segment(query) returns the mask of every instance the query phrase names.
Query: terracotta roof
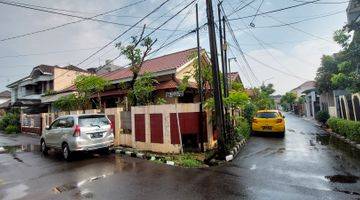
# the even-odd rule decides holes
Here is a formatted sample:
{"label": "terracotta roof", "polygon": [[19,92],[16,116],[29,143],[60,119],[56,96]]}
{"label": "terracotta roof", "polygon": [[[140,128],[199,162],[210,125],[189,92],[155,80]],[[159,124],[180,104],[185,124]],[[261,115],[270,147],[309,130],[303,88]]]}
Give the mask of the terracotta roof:
{"label": "terracotta roof", "polygon": [[11,98],[11,92],[7,90],[0,92],[0,97],[3,98]]}
{"label": "terracotta roof", "polygon": [[[140,74],[147,72],[153,73],[167,70],[176,69],[180,67],[186,63],[190,60],[190,56],[196,51],[196,48],[191,48],[193,49],[189,49],[162,56],[144,61],[143,65],[140,71]],[[131,72],[129,67],[127,67],[110,72],[99,75],[109,80],[118,80],[132,77],[132,72]]]}
{"label": "terracotta roof", "polygon": [[33,68],[33,70],[38,69],[44,73],[48,73],[53,74],[54,72],[54,67],[58,67],[57,66],[53,66],[45,65],[42,64],[42,65],[37,66]]}

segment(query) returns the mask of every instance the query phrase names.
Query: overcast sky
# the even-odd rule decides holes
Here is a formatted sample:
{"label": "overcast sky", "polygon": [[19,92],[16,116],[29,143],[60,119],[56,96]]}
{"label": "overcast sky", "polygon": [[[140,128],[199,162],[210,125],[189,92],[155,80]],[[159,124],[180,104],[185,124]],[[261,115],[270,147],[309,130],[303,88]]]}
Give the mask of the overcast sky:
{"label": "overcast sky", "polygon": [[[238,62],[231,62],[232,71],[238,71],[246,87],[259,86],[263,81],[274,83],[277,94],[281,94],[294,88],[305,81],[314,79],[322,55],[335,53],[341,48],[331,40],[334,31],[343,27],[346,21],[346,9],[347,3],[343,0],[321,0],[319,4],[311,4],[271,14],[231,21],[237,39],[246,56],[252,72],[246,67],[229,33],[227,36],[231,47],[230,57],[236,56]],[[6,85],[28,75],[35,66],[43,64],[64,66],[70,64],[76,65],[129,27],[93,21],[83,21],[49,31],[15,39],[0,41],[0,90],[6,89]],[[0,4],[0,40],[14,36],[41,30],[79,20],[73,17],[48,13]],[[18,2],[59,9],[54,11],[80,16],[89,17],[128,5],[141,0],[50,0],[46,1],[38,0],[23,0]],[[195,28],[195,9],[192,5],[151,36],[158,39],[155,49],[165,42],[168,37],[173,36],[167,42]],[[163,2],[159,0],[145,0],[139,4],[96,18],[123,24],[132,25]],[[179,1],[171,0],[159,10],[141,23],[140,28],[144,23],[149,27],[156,27],[176,13],[192,0]],[[255,14],[262,0],[257,0],[242,10],[231,15],[234,9],[253,0],[224,0],[223,5],[229,19],[237,18]],[[78,66],[82,68],[97,67],[108,59],[114,59],[119,53],[114,42],[91,59]],[[152,56],[157,56],[196,46],[196,35],[193,34],[163,49]],[[296,0],[264,0],[259,13],[298,4]],[[204,24],[206,20],[205,0],[199,0],[200,24]],[[137,28],[132,30],[116,41],[125,44],[129,42],[130,35],[138,35],[141,29]],[[202,29],[201,34],[201,45],[209,51],[207,29]],[[283,23],[290,23],[309,18],[313,20],[305,21],[288,26],[277,26]],[[114,62],[120,65],[127,64],[125,58],[121,57]],[[255,29],[249,26],[251,20],[255,25]],[[215,15],[217,19],[217,10],[214,6]],[[149,28],[146,33],[153,31]],[[328,2],[341,2],[335,4]],[[215,6],[217,1],[213,0]]]}

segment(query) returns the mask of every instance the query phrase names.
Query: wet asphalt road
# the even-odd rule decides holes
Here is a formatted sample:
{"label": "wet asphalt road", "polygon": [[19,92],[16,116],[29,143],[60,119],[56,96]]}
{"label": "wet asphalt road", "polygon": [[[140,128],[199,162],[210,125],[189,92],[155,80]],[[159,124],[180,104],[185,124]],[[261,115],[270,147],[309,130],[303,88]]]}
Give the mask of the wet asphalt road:
{"label": "wet asphalt road", "polygon": [[[79,155],[75,161],[68,163],[63,161],[59,154],[53,153],[49,156],[44,157],[37,150],[37,146],[25,145],[20,153],[16,148],[10,149],[8,153],[0,153],[0,199],[360,199],[360,182],[356,176],[360,176],[360,159],[356,158],[357,152],[339,150],[332,145],[328,145],[329,139],[322,131],[311,123],[291,115],[286,115],[287,130],[285,138],[267,137],[260,136],[251,138],[246,146],[233,162],[220,166],[203,169],[188,169],[164,165],[125,156],[84,154]],[[22,144],[36,144],[37,140],[33,138],[10,138],[0,135],[0,145]],[[337,181],[348,182],[353,183],[341,183]]]}

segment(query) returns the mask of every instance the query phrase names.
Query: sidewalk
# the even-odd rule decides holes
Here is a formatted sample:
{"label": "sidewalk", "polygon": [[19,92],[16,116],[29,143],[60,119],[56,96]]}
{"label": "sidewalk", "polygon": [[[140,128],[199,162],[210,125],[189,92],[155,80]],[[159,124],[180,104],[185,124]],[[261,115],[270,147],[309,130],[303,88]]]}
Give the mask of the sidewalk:
{"label": "sidewalk", "polygon": [[0,132],[0,146],[15,146],[20,145],[39,144],[40,138],[39,136],[23,134],[22,133],[16,134],[6,134],[2,132]]}

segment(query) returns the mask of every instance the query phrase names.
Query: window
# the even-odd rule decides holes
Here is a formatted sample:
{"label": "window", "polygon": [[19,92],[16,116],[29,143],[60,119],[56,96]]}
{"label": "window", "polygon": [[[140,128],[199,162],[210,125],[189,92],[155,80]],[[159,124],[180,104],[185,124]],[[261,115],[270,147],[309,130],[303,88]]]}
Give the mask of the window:
{"label": "window", "polygon": [[70,117],[66,118],[66,121],[65,128],[72,128],[74,125],[74,118],[73,117]]}
{"label": "window", "polygon": [[55,129],[59,127],[59,120],[56,120],[51,124],[50,129]]}
{"label": "window", "polygon": [[273,112],[259,112],[261,113],[257,113],[256,116],[258,118],[276,118],[278,117],[277,113]]}
{"label": "window", "polygon": [[105,115],[89,115],[87,116],[80,116],[79,119],[79,125],[82,127],[101,126],[104,125],[109,125],[110,123],[110,122],[106,117]]}

